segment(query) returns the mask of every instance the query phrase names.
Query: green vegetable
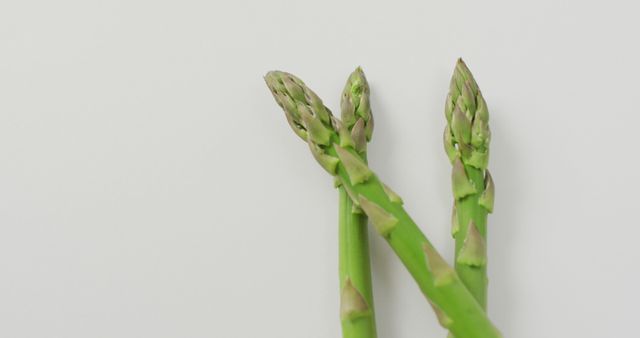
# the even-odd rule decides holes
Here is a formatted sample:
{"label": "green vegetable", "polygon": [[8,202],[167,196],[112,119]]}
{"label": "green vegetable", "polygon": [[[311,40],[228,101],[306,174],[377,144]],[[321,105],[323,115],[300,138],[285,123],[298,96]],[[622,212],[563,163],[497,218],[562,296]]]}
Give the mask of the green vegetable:
{"label": "green vegetable", "polygon": [[[472,338],[497,338],[502,336],[488,319],[483,309],[464,285],[453,268],[448,265],[404,209],[398,196],[382,183],[355,149],[355,143],[346,126],[332,115],[315,93],[305,86],[303,82],[292,75],[284,72],[275,71],[267,74],[265,79],[276,101],[283,109],[294,132],[308,143],[315,158],[324,169],[335,177],[339,185],[343,187],[355,205],[361,207],[378,233],[383,236],[401,260],[433,307],[442,325],[457,337]],[[360,312],[366,311],[362,303],[355,302],[355,307]]]}
{"label": "green vegetable", "polygon": [[[367,217],[358,207],[354,205],[343,186],[339,186],[339,272],[341,295],[341,318],[343,338],[376,338],[376,333],[368,238],[367,223]],[[353,144],[363,159],[366,159],[366,146],[371,137],[373,126],[373,120],[369,103],[369,86],[361,68],[357,68],[349,77],[342,94],[341,103],[341,114],[344,127],[349,131]]]}
{"label": "green vegetable", "polygon": [[486,310],[487,300],[486,250],[487,216],[493,209],[494,187],[492,179],[487,167],[489,155],[490,131],[488,124],[488,110],[478,86],[471,73],[463,61],[459,58],[452,77],[445,107],[445,114],[447,121],[444,136],[445,150],[452,164],[452,184],[454,199],[452,218],[452,234],[455,239],[455,269],[463,283],[476,299],[482,308]]}

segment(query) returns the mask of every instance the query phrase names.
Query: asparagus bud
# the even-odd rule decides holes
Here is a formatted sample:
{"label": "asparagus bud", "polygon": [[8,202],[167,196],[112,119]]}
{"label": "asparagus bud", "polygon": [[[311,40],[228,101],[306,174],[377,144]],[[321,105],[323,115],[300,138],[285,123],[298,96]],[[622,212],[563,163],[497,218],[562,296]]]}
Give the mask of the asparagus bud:
{"label": "asparagus bud", "polygon": [[[354,203],[343,186],[338,188],[340,205],[339,216],[339,272],[340,282],[344,290],[349,285],[354,292],[361,296],[362,301],[367,305],[367,310],[362,316],[354,317],[341,317],[342,324],[343,338],[376,338],[376,331],[368,239],[367,218],[358,203]],[[340,153],[337,149],[341,147],[353,147],[363,158],[356,157],[347,152],[342,152],[342,161],[349,164],[344,167],[349,168],[349,177],[352,182],[361,182],[367,180],[371,174],[366,164],[367,142],[371,139],[372,125],[371,111],[369,103],[369,87],[362,69],[358,67],[355,71],[350,74],[341,96],[341,113],[342,121],[334,120],[334,125],[339,129],[340,144],[335,146],[340,158]],[[341,305],[350,304],[355,297],[349,297],[349,293],[341,292]]]}
{"label": "asparagus bud", "polygon": [[455,67],[445,105],[445,115],[447,122],[444,138],[445,151],[452,164],[452,184],[454,200],[454,209],[452,219],[452,234],[455,239],[456,255],[455,268],[460,278],[482,307],[486,309],[487,288],[486,265],[486,229],[487,213],[493,210],[494,188],[493,181],[487,169],[491,134],[488,123],[489,117],[486,103],[473,76],[464,62],[460,58]]}

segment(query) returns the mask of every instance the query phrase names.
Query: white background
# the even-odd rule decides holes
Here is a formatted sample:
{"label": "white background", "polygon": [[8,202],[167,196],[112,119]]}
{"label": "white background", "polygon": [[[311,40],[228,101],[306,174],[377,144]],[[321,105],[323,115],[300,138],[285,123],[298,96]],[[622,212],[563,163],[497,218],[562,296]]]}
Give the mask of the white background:
{"label": "white background", "polygon": [[[407,209],[438,248],[451,258],[449,165],[441,145],[444,99],[456,58],[462,55],[475,75],[489,105],[493,132],[491,168],[497,187],[496,210],[490,218],[490,316],[507,338],[575,337],[633,337],[637,332],[639,291],[638,150],[640,66],[638,7],[631,1],[441,1],[122,1],[3,1],[0,5],[0,337],[12,338],[317,337],[339,337],[337,258],[337,198],[330,179],[315,163],[304,144],[292,133],[261,78],[270,69],[283,69],[301,76],[336,112],[344,80],[357,65],[363,66],[371,85],[376,128],[370,148],[370,165],[405,199]],[[389,338],[445,337],[416,286],[384,241],[374,236],[372,250],[379,336]]]}

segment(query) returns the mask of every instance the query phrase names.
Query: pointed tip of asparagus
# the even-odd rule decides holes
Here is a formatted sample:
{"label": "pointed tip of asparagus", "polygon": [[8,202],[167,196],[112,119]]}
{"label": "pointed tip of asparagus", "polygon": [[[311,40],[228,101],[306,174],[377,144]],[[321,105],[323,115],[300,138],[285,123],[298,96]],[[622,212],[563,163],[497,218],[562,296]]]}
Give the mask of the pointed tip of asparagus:
{"label": "pointed tip of asparagus", "polygon": [[[462,59],[463,58],[458,58],[454,70],[450,85],[450,92],[453,98],[454,102],[456,102],[459,96],[463,94],[463,90],[467,90],[470,92],[466,94],[473,97],[474,97],[479,93],[479,89],[477,84],[471,72],[466,64]],[[469,88],[465,89],[465,86]]]}
{"label": "pointed tip of asparagus", "polygon": [[264,80],[269,89],[270,89],[273,93],[276,88],[278,81],[279,76],[278,75],[278,71],[273,70],[268,72],[263,76]]}
{"label": "pointed tip of asparagus", "polygon": [[[460,57],[459,57],[456,62],[456,70],[457,70],[463,74],[463,75],[471,75],[471,73],[465,61]],[[465,76],[465,78],[469,78],[466,76]]]}
{"label": "pointed tip of asparagus", "polygon": [[269,72],[263,77],[276,102],[284,111],[288,122],[296,134],[306,141],[327,145],[329,139],[334,133],[332,122],[333,115],[329,109],[325,106],[320,98],[309,88],[305,85],[303,81],[294,75],[289,73],[277,70],[269,71]]}
{"label": "pointed tip of asparagus", "polygon": [[358,65],[351,74],[350,78],[351,77],[358,77],[360,78],[364,76],[364,71],[362,66],[360,65]]}
{"label": "pointed tip of asparagus", "polygon": [[299,79],[292,74],[288,73],[284,71],[276,70],[271,70],[266,73],[263,77],[267,83],[279,82],[282,83],[284,77],[294,78],[296,80],[301,82]]}
{"label": "pointed tip of asparagus", "polygon": [[373,127],[369,93],[370,92],[369,85],[364,72],[361,67],[358,67],[349,75],[342,93],[341,102],[341,119],[350,131],[358,120],[363,120],[365,124],[365,132],[367,141],[371,138],[371,134]]}

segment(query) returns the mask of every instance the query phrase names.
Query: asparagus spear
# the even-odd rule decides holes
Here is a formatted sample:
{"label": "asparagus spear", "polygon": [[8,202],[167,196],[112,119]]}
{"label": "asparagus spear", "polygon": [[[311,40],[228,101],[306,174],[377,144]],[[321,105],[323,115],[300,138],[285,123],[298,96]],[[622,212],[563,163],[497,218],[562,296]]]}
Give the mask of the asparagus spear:
{"label": "asparagus spear", "polygon": [[[350,199],[344,187],[339,186],[339,273],[341,296],[341,323],[344,338],[376,338],[376,333],[368,240],[367,223],[367,217]],[[366,160],[366,144],[371,138],[373,127],[373,120],[369,103],[369,87],[362,69],[358,67],[349,77],[343,91],[341,99],[341,114],[344,125],[350,133],[359,154]]]}
{"label": "asparagus spear", "polygon": [[[460,280],[454,269],[450,267],[436,250],[402,206],[402,200],[390,189],[382,183],[357,152],[355,141],[343,123],[332,115],[317,95],[295,76],[284,72],[274,71],[269,73],[264,77],[276,101],[282,108],[294,132],[307,142],[313,155],[321,166],[329,173],[335,177],[339,185],[343,187],[355,205],[359,206],[369,218],[376,231],[383,236],[401,260],[433,307],[441,324],[456,336],[467,338],[499,338],[500,334],[487,317],[484,311]],[[369,311],[369,305],[360,298],[351,296],[353,303],[348,306],[356,313]]]}
{"label": "asparagus spear", "polygon": [[455,200],[452,215],[452,234],[455,239],[455,269],[460,278],[485,311],[487,300],[486,249],[487,214],[493,210],[494,186],[491,176],[487,168],[489,154],[490,132],[488,124],[489,117],[486,104],[476,82],[465,63],[460,58],[457,62],[451,81],[449,94],[446,101],[445,112],[447,123],[444,134],[445,149],[452,164],[452,187]]}

